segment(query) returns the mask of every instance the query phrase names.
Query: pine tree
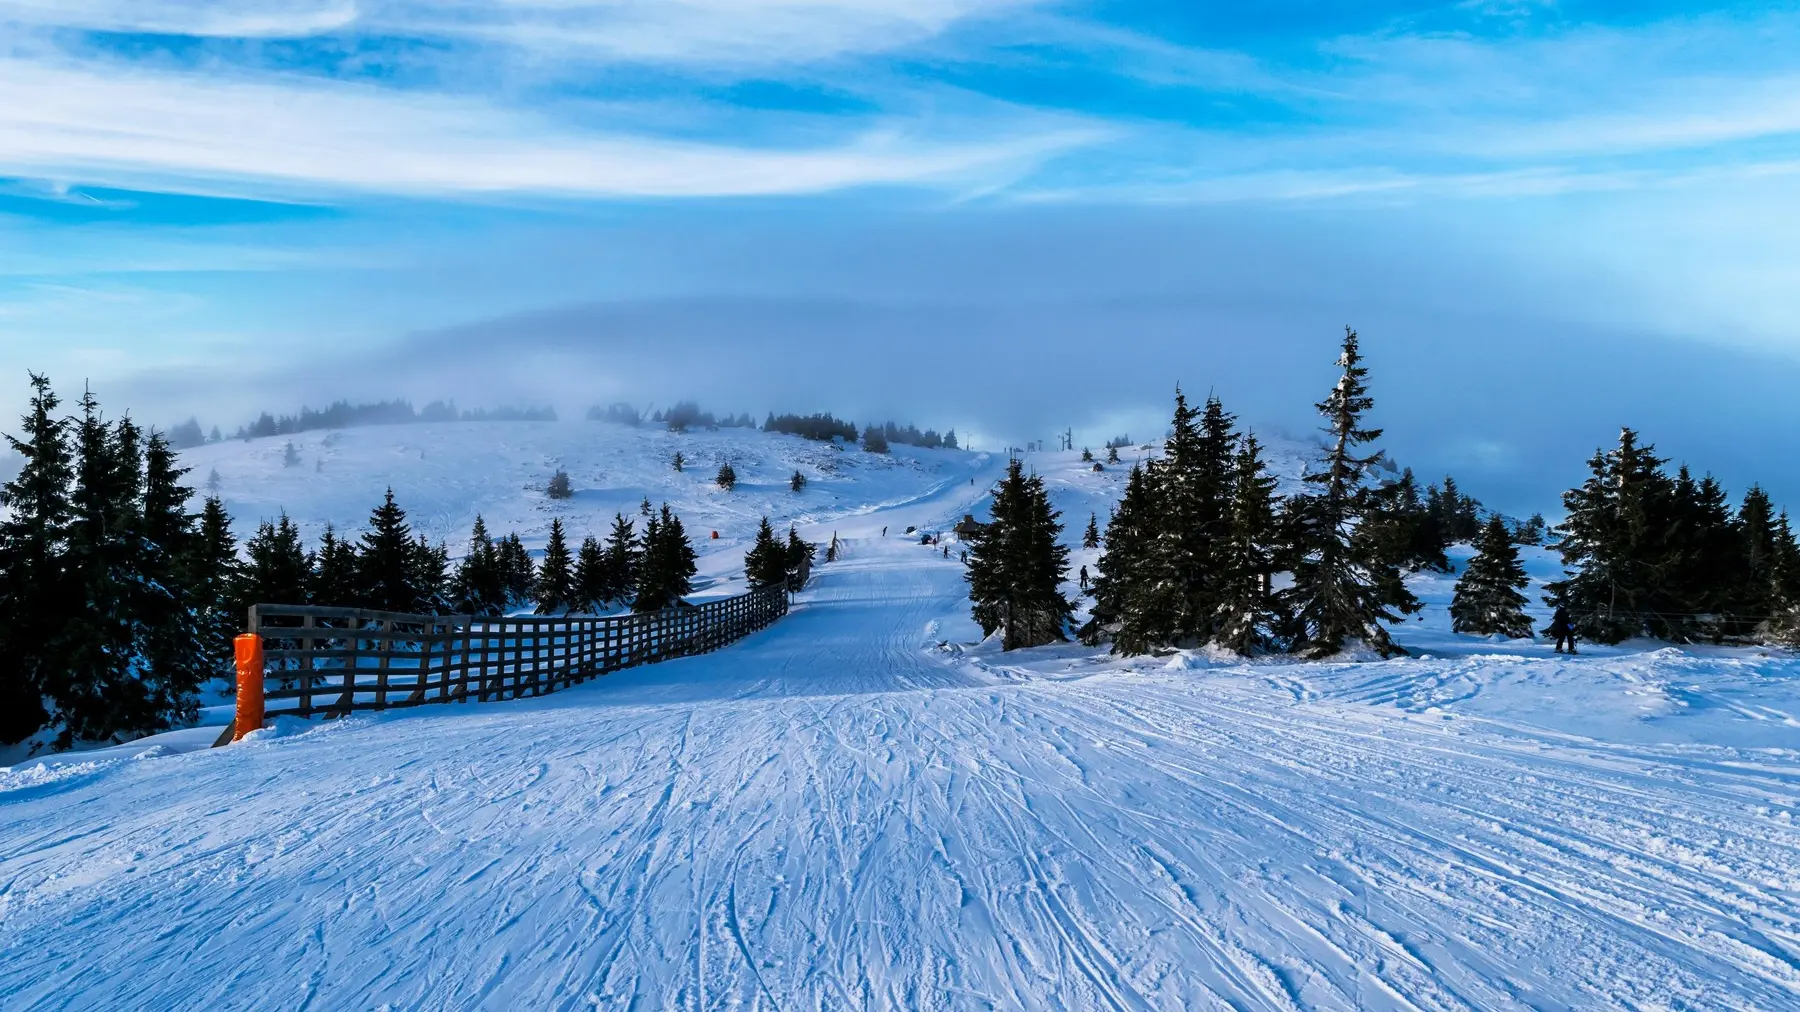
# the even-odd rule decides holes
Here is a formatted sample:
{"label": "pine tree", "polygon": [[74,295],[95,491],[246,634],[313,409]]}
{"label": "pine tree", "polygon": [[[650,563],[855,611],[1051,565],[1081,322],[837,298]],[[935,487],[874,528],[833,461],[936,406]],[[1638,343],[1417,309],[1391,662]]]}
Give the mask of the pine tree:
{"label": "pine tree", "polygon": [[676,472],[682,472],[684,467],[685,460],[683,454],[678,450],[674,455],[672,460],[673,468]]}
{"label": "pine tree", "polygon": [[362,536],[359,557],[359,596],[361,605],[375,610],[415,614],[426,605],[416,581],[417,571],[412,533],[404,511],[396,503],[393,492],[390,487],[385,493],[383,504],[372,511],[368,529]]}
{"label": "pine tree", "polygon": [[1083,447],[1080,460],[1085,463],[1092,463],[1095,459],[1091,449],[1087,447]]}
{"label": "pine tree", "polygon": [[791,491],[798,493],[804,488],[807,483],[807,478],[801,471],[795,470],[790,480],[790,485]]}
{"label": "pine tree", "polygon": [[1528,600],[1520,591],[1529,585],[1529,580],[1519,560],[1517,548],[1502,518],[1496,514],[1487,521],[1475,543],[1476,553],[1457,582],[1450,611],[1454,632],[1485,636],[1497,635],[1512,639],[1531,638],[1532,622],[1523,610]]}
{"label": "pine tree", "polygon": [[776,538],[768,520],[765,516],[761,521],[753,545],[745,557],[746,578],[751,588],[758,589],[785,584],[787,576],[787,561],[785,548]]}
{"label": "pine tree", "polygon": [[283,463],[284,467],[292,468],[300,463],[301,458],[296,448],[290,439],[285,445],[283,453]]}
{"label": "pine tree", "polygon": [[504,615],[509,605],[508,583],[502,567],[498,549],[490,536],[483,517],[478,514],[473,524],[467,549],[458,564],[451,585],[451,596],[457,610],[471,615],[486,616]]}
{"label": "pine tree", "polygon": [[0,581],[0,687],[0,743],[13,744],[42,729],[50,717],[42,702],[63,678],[64,623],[79,603],[72,596],[65,562],[75,513],[68,491],[75,474],[68,422],[55,414],[60,402],[45,376],[30,373],[32,395],[22,423],[22,438],[6,436],[11,449],[24,460],[20,470],[0,491]]}
{"label": "pine tree", "polygon": [[995,494],[991,522],[970,539],[968,574],[973,616],[987,636],[1000,631],[1004,650],[1033,646],[1065,639],[1064,629],[1073,609],[1061,592],[1060,586],[1066,574],[1068,549],[1059,542],[1062,529],[1039,476],[1024,477],[1020,462],[1014,459]]}
{"label": "pine tree", "polygon": [[642,553],[632,522],[618,513],[604,548],[606,559],[602,601],[606,603],[627,603],[634,599]]}
{"label": "pine tree", "polygon": [[1737,513],[1736,527],[1739,543],[1737,555],[1741,568],[1735,581],[1737,588],[1734,610],[1753,623],[1767,619],[1773,612],[1775,586],[1772,577],[1776,540],[1774,507],[1766,492],[1759,485],[1752,485],[1746,492]]}
{"label": "pine tree", "polygon": [[154,729],[154,704],[150,687],[140,675],[145,629],[140,618],[147,595],[154,592],[144,571],[146,553],[136,533],[141,529],[141,455],[138,429],[127,419],[112,427],[102,419],[97,401],[89,390],[81,400],[82,416],[75,425],[78,459],[71,499],[75,511],[68,552],[68,571],[81,606],[65,626],[67,641],[60,683],[51,686],[61,727],[55,747],[67,748],[76,740],[111,740],[125,734]]}
{"label": "pine tree", "polygon": [[1213,643],[1243,656],[1275,650],[1279,644],[1276,631],[1280,625],[1271,588],[1278,534],[1275,501],[1276,479],[1266,473],[1259,443],[1253,434],[1244,434],[1235,455],[1225,537],[1221,538],[1215,556],[1219,586]]}
{"label": "pine tree", "polygon": [[245,544],[246,564],[242,570],[243,583],[238,596],[246,605],[263,604],[310,604],[308,589],[312,575],[297,528],[283,512],[275,523],[265,521]]}
{"label": "pine tree", "polygon": [[546,615],[567,613],[573,605],[575,596],[574,577],[571,558],[560,518],[553,518],[543,560],[538,569],[535,601],[537,613]]}
{"label": "pine tree", "polygon": [[633,610],[637,612],[652,612],[678,606],[692,589],[691,580],[697,571],[695,554],[681,521],[665,502],[658,516],[651,518],[646,528],[637,579]]}
{"label": "pine tree", "polygon": [[1547,587],[1552,597],[1564,604],[1581,637],[1611,644],[1653,631],[1667,554],[1668,517],[1675,490],[1652,446],[1639,444],[1636,432],[1622,428],[1618,446],[1611,452],[1596,451],[1589,461],[1590,476],[1581,487],[1564,493],[1565,518],[1555,547],[1563,557],[1566,578]]}
{"label": "pine tree", "polygon": [[436,615],[449,614],[454,610],[450,592],[449,553],[447,546],[441,542],[434,545],[422,534],[415,540],[409,561],[412,583],[417,601],[416,609],[419,613]]}
{"label": "pine tree", "polygon": [[641,515],[647,518],[652,517],[652,507],[649,499],[645,496],[640,505],[640,511]]}
{"label": "pine tree", "polygon": [[320,539],[319,547],[313,555],[310,568],[312,572],[309,596],[314,604],[331,607],[352,607],[360,600],[359,583],[359,562],[355,543],[338,536],[333,526],[328,524]]}
{"label": "pine tree", "polygon": [[1159,592],[1168,582],[1159,570],[1155,544],[1159,529],[1158,504],[1153,475],[1141,465],[1134,465],[1127,479],[1125,492],[1106,529],[1105,547],[1093,585],[1093,602],[1090,620],[1081,630],[1082,641],[1094,645],[1110,638],[1114,652],[1127,655],[1147,653],[1155,641],[1152,627],[1160,623],[1158,602],[1169,596]]}
{"label": "pine tree", "polygon": [[795,528],[790,526],[785,552],[787,588],[790,592],[797,592],[803,589],[810,578],[810,573],[817,550],[817,546],[800,538]]}
{"label": "pine tree", "polygon": [[726,491],[734,490],[737,479],[736,473],[729,461],[721,464],[715,479],[718,486]]}
{"label": "pine tree", "polygon": [[222,487],[222,479],[216,467],[210,470],[206,482],[206,487],[209,494],[216,496],[220,491]]}
{"label": "pine tree", "polygon": [[866,452],[886,454],[890,451],[889,443],[885,433],[880,426],[871,425],[865,429],[863,437],[863,448]]}
{"label": "pine tree", "polygon": [[197,594],[186,565],[193,552],[196,536],[195,517],[186,510],[193,493],[180,482],[187,469],[179,467],[167,438],[153,430],[145,446],[141,523],[136,535],[143,552],[144,586],[139,595],[139,619],[144,628],[142,676],[147,682],[156,716],[153,728],[193,722],[198,713],[198,689],[222,671],[227,654],[206,652],[200,622],[204,599]]}
{"label": "pine tree", "polygon": [[586,613],[600,610],[609,598],[609,582],[606,553],[598,539],[589,534],[583,540],[576,553],[573,577],[573,611]]}
{"label": "pine tree", "polygon": [[515,531],[498,543],[496,550],[497,560],[506,602],[501,613],[518,603],[533,600],[537,580],[535,566]]}
{"label": "pine tree", "polygon": [[546,493],[549,498],[558,500],[573,498],[573,492],[571,479],[565,470],[559,468],[553,475],[548,484]]}
{"label": "pine tree", "polygon": [[203,504],[197,531],[184,562],[190,594],[195,603],[198,645],[202,655],[216,660],[220,677],[228,675],[233,654],[233,638],[244,626],[246,618],[239,592],[241,566],[229,516],[218,497],[208,497]]}
{"label": "pine tree", "polygon": [[1364,416],[1373,406],[1356,332],[1348,327],[1338,363],[1342,375],[1330,395],[1317,405],[1332,440],[1317,468],[1302,477],[1319,490],[1299,502],[1300,512],[1294,517],[1299,545],[1291,586],[1281,595],[1285,607],[1303,633],[1306,650],[1315,658],[1336,654],[1350,639],[1359,639],[1384,657],[1404,653],[1382,625],[1421,608],[1406,588],[1374,531],[1359,536],[1359,523],[1371,506],[1365,483],[1366,471],[1379,457],[1378,453],[1359,454],[1356,449],[1380,438],[1382,430],[1365,427]]}
{"label": "pine tree", "polygon": [[1097,515],[1091,512],[1089,522],[1084,532],[1083,543],[1083,548],[1091,550],[1100,548],[1100,536],[1097,521]]}

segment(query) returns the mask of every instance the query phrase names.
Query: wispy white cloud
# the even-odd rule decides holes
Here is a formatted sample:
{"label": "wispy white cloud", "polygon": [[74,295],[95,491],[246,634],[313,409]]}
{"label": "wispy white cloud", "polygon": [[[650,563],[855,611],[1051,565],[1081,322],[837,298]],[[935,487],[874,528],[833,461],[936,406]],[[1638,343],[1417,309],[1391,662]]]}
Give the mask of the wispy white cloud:
{"label": "wispy white cloud", "polygon": [[436,196],[516,193],[600,197],[673,197],[811,193],[871,184],[981,186],[1025,170],[1044,158],[1104,136],[1104,130],[1069,117],[1026,116],[1007,122],[867,121],[846,125],[838,138],[803,148],[737,146],[573,127],[544,116],[475,99],[293,78],[242,79],[0,57],[0,173],[200,192],[223,190],[308,194],[337,190]]}

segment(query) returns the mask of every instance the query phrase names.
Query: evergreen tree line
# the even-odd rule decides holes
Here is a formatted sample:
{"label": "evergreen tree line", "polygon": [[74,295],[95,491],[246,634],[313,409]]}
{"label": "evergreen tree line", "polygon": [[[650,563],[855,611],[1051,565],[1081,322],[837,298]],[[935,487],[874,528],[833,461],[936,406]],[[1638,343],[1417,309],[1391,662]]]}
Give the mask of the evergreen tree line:
{"label": "evergreen tree line", "polygon": [[84,394],[74,418],[59,414],[60,402],[46,378],[35,374],[21,437],[6,437],[23,464],[0,491],[0,641],[0,741],[15,743],[48,728],[55,748],[67,748],[76,740],[124,740],[194,719],[200,687],[227,664],[237,620],[233,595],[235,551],[223,506],[212,498],[194,515],[175,455],[164,434],[140,429],[129,417],[109,423],[91,393]]}
{"label": "evergreen tree line", "polygon": [[[274,416],[265,411],[253,422],[238,429],[234,438],[245,439],[294,434],[308,431],[366,426],[455,421],[555,421],[557,416],[553,408],[458,409],[453,401],[433,401],[417,411],[407,400],[397,399],[361,404],[340,400],[321,410],[303,407],[297,415]],[[187,447],[199,443],[191,437],[198,432],[198,423],[191,420],[173,430]]]}
{"label": "evergreen tree line", "polygon": [[1382,434],[1364,420],[1373,406],[1357,335],[1347,327],[1340,357],[1338,381],[1317,408],[1325,420],[1325,448],[1305,473],[1306,492],[1279,498],[1254,434],[1237,432],[1235,417],[1214,396],[1196,410],[1179,390],[1163,455],[1132,468],[1123,498],[1106,527],[1091,619],[1080,632],[1087,643],[1111,642],[1114,652],[1136,654],[1163,648],[1209,644],[1241,654],[1295,652],[1323,658],[1359,641],[1384,656],[1403,652],[1382,626],[1421,607],[1402,581],[1404,570],[1429,566],[1448,570],[1443,546],[1467,526],[1462,522],[1478,508],[1450,483],[1426,498],[1409,473],[1383,485],[1373,479],[1382,457],[1373,447]]}
{"label": "evergreen tree line", "polygon": [[1627,427],[1611,450],[1598,449],[1588,462],[1589,478],[1563,495],[1565,518],[1554,531],[1566,578],[1548,585],[1547,603],[1564,607],[1579,636],[1611,644],[1636,635],[1678,642],[1745,640],[1800,643],[1800,553],[1786,511],[1778,511],[1764,490],[1753,484],[1734,508],[1721,484],[1710,475],[1696,479],[1685,464],[1671,474],[1653,447]]}
{"label": "evergreen tree line", "polygon": [[779,414],[770,412],[762,425],[763,431],[795,435],[814,441],[829,442],[836,439],[849,443],[858,441],[858,429],[854,422],[843,420],[824,412],[807,415],[789,413]]}

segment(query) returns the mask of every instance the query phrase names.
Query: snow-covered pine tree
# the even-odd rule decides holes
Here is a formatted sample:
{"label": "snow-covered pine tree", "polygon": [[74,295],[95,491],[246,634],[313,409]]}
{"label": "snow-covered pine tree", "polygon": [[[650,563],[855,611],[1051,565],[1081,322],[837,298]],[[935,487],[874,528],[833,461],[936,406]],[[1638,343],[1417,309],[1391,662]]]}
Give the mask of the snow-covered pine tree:
{"label": "snow-covered pine tree", "polygon": [[372,511],[368,529],[362,536],[359,554],[358,593],[360,606],[377,610],[395,612],[419,612],[425,604],[422,593],[416,582],[415,548],[405,511],[397,505],[392,488],[385,491],[383,504]]}
{"label": "snow-covered pine tree", "polygon": [[673,456],[672,461],[673,469],[677,472],[682,472],[684,468],[685,458],[681,452],[677,451]]}
{"label": "snow-covered pine tree", "polygon": [[786,574],[786,587],[791,592],[797,592],[804,588],[810,577],[810,573],[817,550],[817,546],[800,538],[795,527],[790,526],[785,548]]}
{"label": "snow-covered pine tree", "polygon": [[1080,460],[1085,463],[1090,463],[1094,462],[1094,457],[1091,449],[1087,447],[1083,447]]}
{"label": "snow-covered pine tree", "polygon": [[546,493],[549,498],[559,500],[573,498],[573,492],[571,480],[565,469],[558,468],[554,473],[547,486]]}
{"label": "snow-covered pine tree", "polygon": [[722,463],[717,473],[715,481],[718,486],[726,491],[734,490],[737,479],[736,473],[729,461]]}
{"label": "snow-covered pine tree", "polygon": [[285,443],[283,454],[283,463],[284,467],[292,468],[298,465],[301,460],[300,456],[293,442],[290,440]]}
{"label": "snow-covered pine tree", "polygon": [[1003,650],[1034,646],[1065,639],[1064,628],[1073,610],[1070,602],[1062,596],[1060,586],[1067,572],[1067,548],[1060,544],[1061,525],[1050,505],[1041,478],[1024,476],[1021,463],[1015,459],[995,493],[991,522],[970,539],[968,568],[973,616],[986,635],[1001,631]]}
{"label": "snow-covered pine tree", "polygon": [[1107,447],[1108,452],[1107,454],[1106,463],[1111,464],[1117,464],[1121,463],[1116,446],[1109,443]]}
{"label": "snow-covered pine tree", "polygon": [[1341,374],[1330,395],[1316,406],[1327,421],[1324,431],[1331,439],[1317,467],[1303,476],[1317,490],[1303,499],[1294,526],[1299,540],[1292,585],[1281,594],[1283,605],[1304,637],[1304,650],[1318,659],[1339,652],[1349,640],[1360,640],[1384,657],[1404,653],[1382,626],[1422,607],[1406,588],[1376,533],[1358,530],[1371,502],[1365,474],[1380,454],[1357,451],[1380,438],[1382,430],[1365,427],[1364,416],[1373,407],[1356,332],[1347,326],[1338,365]]}
{"label": "snow-covered pine tree", "polygon": [[790,480],[790,487],[791,491],[798,493],[804,488],[807,483],[807,478],[801,471],[795,470]]}
{"label": "snow-covered pine tree", "polygon": [[1089,521],[1084,532],[1082,547],[1090,550],[1100,548],[1100,535],[1097,523],[1097,515],[1091,511]]}
{"label": "snow-covered pine tree", "polygon": [[535,599],[537,613],[544,615],[566,614],[574,604],[575,595],[573,566],[561,519],[553,518],[546,546],[544,558],[538,569]]}
{"label": "snow-covered pine tree", "polygon": [[1528,600],[1521,592],[1530,582],[1519,560],[1517,548],[1502,518],[1496,513],[1486,522],[1475,543],[1477,550],[1457,582],[1450,611],[1455,632],[1486,636],[1497,635],[1512,639],[1531,638],[1532,622],[1523,610]]}
{"label": "snow-covered pine tree", "polygon": [[20,469],[0,490],[0,613],[7,617],[0,624],[0,743],[15,744],[42,728],[51,717],[42,704],[62,675],[60,652],[66,642],[62,627],[79,603],[71,595],[65,567],[73,513],[68,491],[75,472],[68,422],[56,413],[60,402],[45,376],[31,373],[32,392],[19,437],[6,436],[9,446],[23,460]]}
{"label": "snow-covered pine tree", "polygon": [[1226,512],[1227,529],[1213,552],[1218,584],[1214,644],[1240,655],[1253,655],[1271,651],[1279,647],[1275,631],[1279,624],[1271,586],[1278,535],[1275,504],[1276,479],[1265,471],[1260,444],[1251,432],[1242,436],[1234,461],[1230,498]]}
{"label": "snow-covered pine tree", "polygon": [[753,545],[745,555],[745,571],[747,581],[753,590],[785,584],[787,567],[785,548],[776,538],[767,517],[762,517]]}

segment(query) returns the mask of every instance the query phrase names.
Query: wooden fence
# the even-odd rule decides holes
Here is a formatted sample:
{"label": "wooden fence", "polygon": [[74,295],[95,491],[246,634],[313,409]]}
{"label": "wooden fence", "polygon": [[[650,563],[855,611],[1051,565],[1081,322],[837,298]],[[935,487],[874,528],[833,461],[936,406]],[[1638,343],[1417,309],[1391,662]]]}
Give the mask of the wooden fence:
{"label": "wooden fence", "polygon": [[484,701],[542,695],[610,671],[711,651],[767,626],[788,612],[787,593],[780,587],[652,613],[599,617],[513,617],[433,616],[325,607],[258,604],[249,609],[249,630],[264,638],[266,714],[339,716],[351,712],[467,700]]}

